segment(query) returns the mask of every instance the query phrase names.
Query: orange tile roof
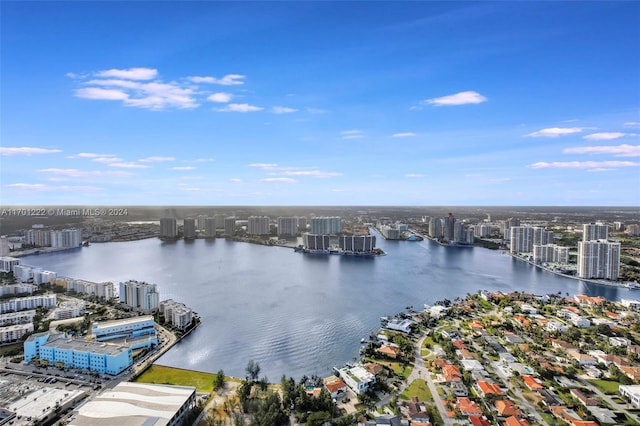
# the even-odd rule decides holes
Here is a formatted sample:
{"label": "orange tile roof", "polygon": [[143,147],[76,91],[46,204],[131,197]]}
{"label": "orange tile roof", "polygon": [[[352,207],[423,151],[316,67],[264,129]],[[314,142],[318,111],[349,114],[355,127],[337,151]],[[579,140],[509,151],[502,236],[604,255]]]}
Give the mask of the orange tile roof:
{"label": "orange tile roof", "polygon": [[337,379],[337,380],[331,382],[325,383],[325,386],[330,393],[334,393],[341,389],[345,389],[347,386],[345,382],[341,379]]}
{"label": "orange tile roof", "polygon": [[388,345],[383,344],[377,351],[385,355],[390,356],[395,358],[397,356],[401,353],[400,349],[396,347]]}
{"label": "orange tile roof", "polygon": [[512,416],[507,418],[505,422],[502,424],[505,426],[530,426],[529,422],[528,421],[524,419],[520,419],[514,416]]}
{"label": "orange tile roof", "polygon": [[469,323],[469,327],[475,329],[482,329],[484,328],[481,323],[477,320],[474,320]]}
{"label": "orange tile roof", "polygon": [[519,409],[517,409],[511,400],[497,400],[494,404],[499,415],[504,416],[519,416],[522,414]]}
{"label": "orange tile roof", "polygon": [[469,415],[476,414],[482,414],[482,409],[473,401],[466,397],[458,397],[457,399],[458,407],[461,413]]}
{"label": "orange tile roof", "polygon": [[453,346],[458,349],[465,349],[467,348],[466,344],[462,341],[460,340],[456,340],[452,342]]}
{"label": "orange tile roof", "polygon": [[469,416],[469,420],[473,426],[491,426],[491,423],[485,418],[481,416],[475,415],[471,415],[473,416]]}
{"label": "orange tile roof", "polygon": [[542,389],[543,387],[542,385],[535,380],[533,376],[529,375],[524,375],[526,376],[522,376],[524,382],[527,387],[532,390],[537,389]]}
{"label": "orange tile roof", "polygon": [[598,423],[594,421],[574,420],[571,422],[571,426],[599,426],[599,424]]}
{"label": "orange tile roof", "polygon": [[485,395],[487,394],[491,394],[502,395],[503,393],[498,385],[493,383],[490,383],[486,381],[478,381],[477,383],[478,387]]}

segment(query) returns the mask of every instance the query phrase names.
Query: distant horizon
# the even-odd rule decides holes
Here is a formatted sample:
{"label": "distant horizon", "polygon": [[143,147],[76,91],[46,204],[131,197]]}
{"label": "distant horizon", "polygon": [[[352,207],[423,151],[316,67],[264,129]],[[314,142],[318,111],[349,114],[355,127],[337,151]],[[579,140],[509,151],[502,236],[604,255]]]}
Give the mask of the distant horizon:
{"label": "distant horizon", "polygon": [[164,1],[126,2],[4,2],[0,19],[1,54],[0,185],[2,204],[13,205],[360,205],[420,206],[437,205],[608,206],[640,205],[640,61],[636,44],[640,37],[640,2],[603,1],[581,2],[186,2]]}
{"label": "distant horizon", "polygon": [[[612,208],[639,209],[640,205],[550,205],[500,204],[489,205],[475,204],[426,204],[422,205],[396,204],[354,204],[350,205],[344,204],[248,204],[239,204],[235,205],[227,204],[144,204],[134,205],[112,204],[16,204],[4,205],[0,204],[0,209],[20,208],[47,207],[76,207],[80,208],[95,207],[101,207],[144,208],[155,208],[174,207],[187,208],[191,207],[198,208],[218,207],[225,208],[254,208],[265,207],[284,208],[288,207],[295,208],[320,207],[333,208],[355,208],[359,207],[376,208],[392,208],[396,207],[427,208],[463,207],[470,208],[512,208],[516,207],[537,208],[593,208],[597,209]],[[640,215],[640,209],[637,213]]]}

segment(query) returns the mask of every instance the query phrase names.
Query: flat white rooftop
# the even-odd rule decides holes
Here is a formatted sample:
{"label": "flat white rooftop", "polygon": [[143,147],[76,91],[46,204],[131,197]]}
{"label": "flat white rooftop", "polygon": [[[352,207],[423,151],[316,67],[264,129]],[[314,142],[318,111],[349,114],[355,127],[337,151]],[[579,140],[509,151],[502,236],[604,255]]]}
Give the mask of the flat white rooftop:
{"label": "flat white rooftop", "polygon": [[171,419],[180,409],[183,405],[187,404],[192,395],[195,395],[195,387],[148,384],[128,382],[122,382],[112,389],[104,392],[82,406],[68,425],[73,426],[160,426],[167,425]]}

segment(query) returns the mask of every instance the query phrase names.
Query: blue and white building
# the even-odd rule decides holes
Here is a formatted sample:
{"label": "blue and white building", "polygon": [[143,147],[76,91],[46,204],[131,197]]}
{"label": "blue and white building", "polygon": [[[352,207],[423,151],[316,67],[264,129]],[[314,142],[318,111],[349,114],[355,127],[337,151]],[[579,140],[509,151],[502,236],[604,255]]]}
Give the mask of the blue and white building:
{"label": "blue and white building", "polygon": [[132,349],[129,345],[117,344],[110,344],[80,339],[67,339],[64,334],[47,332],[30,335],[23,345],[25,362],[30,362],[38,357],[41,363],[44,362],[50,365],[59,365],[70,368],[85,369],[103,374],[117,375],[133,364]]}

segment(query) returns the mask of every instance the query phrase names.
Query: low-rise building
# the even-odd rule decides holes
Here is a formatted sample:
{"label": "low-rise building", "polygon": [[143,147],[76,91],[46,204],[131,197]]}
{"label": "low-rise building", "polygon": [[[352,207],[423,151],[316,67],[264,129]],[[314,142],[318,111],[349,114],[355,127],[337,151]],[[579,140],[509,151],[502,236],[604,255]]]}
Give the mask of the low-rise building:
{"label": "low-rise building", "polygon": [[636,409],[640,409],[640,385],[620,385],[619,390],[620,394],[626,398],[632,406],[636,408]]}
{"label": "low-rise building", "polygon": [[34,331],[34,327],[33,323],[28,323],[26,324],[17,324],[0,327],[0,343],[4,343],[15,342],[23,338],[25,335]]}
{"label": "low-rise building", "polygon": [[196,388],[192,386],[182,386],[123,382],[93,398],[81,407],[69,423],[70,426],[87,426],[100,424],[125,426],[134,425],[159,425],[176,426],[182,424],[185,418],[196,405]]}
{"label": "low-rise building", "polygon": [[362,366],[356,366],[351,368],[343,368],[339,369],[340,376],[349,387],[356,393],[366,392],[372,385],[376,383],[376,379],[374,375],[369,372]]}
{"label": "low-rise building", "polygon": [[54,315],[55,320],[60,320],[74,318],[79,317],[84,315],[85,309],[85,302],[80,300],[74,299],[76,300],[69,300],[61,302],[55,310]]}
{"label": "low-rise building", "polygon": [[122,344],[118,345],[92,341],[88,341],[84,339],[69,339],[60,333],[43,332],[31,335],[23,344],[25,362],[30,362],[38,357],[40,364],[57,365],[72,368],[86,369],[103,374],[117,375],[132,364],[132,350],[130,346]]}

